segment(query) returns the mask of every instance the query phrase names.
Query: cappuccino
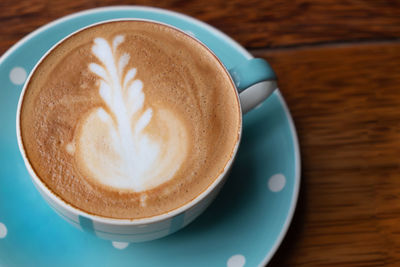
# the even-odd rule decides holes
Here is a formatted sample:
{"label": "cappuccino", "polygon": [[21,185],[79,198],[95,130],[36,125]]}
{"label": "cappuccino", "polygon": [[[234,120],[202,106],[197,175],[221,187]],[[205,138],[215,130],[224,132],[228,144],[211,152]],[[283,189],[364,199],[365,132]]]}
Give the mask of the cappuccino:
{"label": "cappuccino", "polygon": [[20,112],[20,124],[22,144],[29,162],[36,174],[51,191],[67,203],[88,213],[106,217],[125,219],[136,219],[156,216],[175,209],[191,201],[208,188],[223,171],[231,157],[238,142],[241,122],[240,109],[234,85],[222,64],[207,48],[191,37],[169,26],[147,21],[115,21],[89,27],[72,35],[60,43],[39,63],[27,85]]}

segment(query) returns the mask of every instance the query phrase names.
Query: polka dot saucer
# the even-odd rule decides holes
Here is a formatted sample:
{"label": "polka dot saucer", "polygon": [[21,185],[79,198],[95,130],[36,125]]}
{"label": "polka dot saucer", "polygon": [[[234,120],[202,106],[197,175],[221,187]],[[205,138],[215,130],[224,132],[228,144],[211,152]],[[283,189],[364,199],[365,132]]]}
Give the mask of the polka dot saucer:
{"label": "polka dot saucer", "polygon": [[72,266],[77,264],[81,266],[223,266],[236,267],[264,265],[268,262],[280,244],[288,228],[295,209],[300,183],[300,158],[296,133],[290,114],[280,93],[276,91],[270,98],[257,108],[244,116],[242,141],[230,177],[218,197],[202,215],[187,227],[172,235],[158,240],[142,243],[109,242],[77,229],[58,216],[44,201],[34,187],[25,168],[17,146],[15,127],[16,108],[20,92],[28,74],[39,59],[50,47],[65,36],[81,27],[104,20],[127,17],[151,19],[173,25],[200,39],[219,57],[228,69],[251,57],[249,53],[227,36],[206,24],[184,15],[155,8],[127,6],[94,9],[74,14],[55,21],[28,35],[6,52],[0,59],[0,113],[2,129],[0,133],[0,266],[55,266]]}

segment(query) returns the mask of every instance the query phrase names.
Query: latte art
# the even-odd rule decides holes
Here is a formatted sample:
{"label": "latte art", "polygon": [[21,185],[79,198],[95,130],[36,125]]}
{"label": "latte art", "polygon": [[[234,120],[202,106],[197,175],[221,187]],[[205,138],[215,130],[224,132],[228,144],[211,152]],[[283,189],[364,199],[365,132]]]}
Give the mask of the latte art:
{"label": "latte art", "polygon": [[240,108],[234,86],[226,70],[214,55],[200,43],[189,36],[168,26],[144,21],[115,21],[89,27],[68,37],[54,48],[38,65],[27,84],[21,104],[20,117],[21,140],[28,160],[37,176],[54,194],[67,203],[85,212],[106,217],[129,219],[145,218],[163,214],[178,208],[193,200],[213,184],[225,168],[237,146],[241,124]]}
{"label": "latte art", "polygon": [[[157,186],[171,179],[180,166],[186,156],[187,134],[184,126],[171,110],[161,109],[153,111],[151,107],[144,108],[146,100],[143,91],[143,82],[136,78],[137,68],[125,69],[131,57],[128,53],[123,53],[118,59],[117,54],[118,47],[124,40],[124,35],[119,35],[114,38],[112,46],[103,38],[95,38],[92,52],[102,64],[90,63],[88,69],[99,77],[98,83],[99,94],[109,110],[107,111],[102,108],[95,108],[87,117],[82,120],[80,130],[76,135],[75,139],[77,150],[76,155],[80,160],[76,161],[82,164],[81,168],[87,171],[89,175],[104,185],[124,189],[130,189],[136,191],[143,191]],[[146,127],[152,123],[164,126],[160,130],[166,137],[150,136],[146,131]],[[71,147],[71,143],[66,146]]]}

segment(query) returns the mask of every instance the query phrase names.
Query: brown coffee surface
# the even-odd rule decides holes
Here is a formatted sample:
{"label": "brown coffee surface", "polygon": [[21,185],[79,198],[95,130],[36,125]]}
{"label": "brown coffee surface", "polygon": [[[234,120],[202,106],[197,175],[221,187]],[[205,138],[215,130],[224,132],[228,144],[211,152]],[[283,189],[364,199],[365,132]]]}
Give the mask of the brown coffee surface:
{"label": "brown coffee surface", "polygon": [[218,60],[201,43],[175,29],[155,23],[139,21],[117,21],[90,27],[71,36],[61,43],[39,64],[27,86],[21,109],[20,123],[22,142],[28,159],[36,174],[50,190],[66,202],[86,212],[106,217],[132,219],[144,218],[162,214],[186,204],[207,189],[223,171],[233,153],[239,137],[240,125],[240,110],[234,87],[227,73]]}

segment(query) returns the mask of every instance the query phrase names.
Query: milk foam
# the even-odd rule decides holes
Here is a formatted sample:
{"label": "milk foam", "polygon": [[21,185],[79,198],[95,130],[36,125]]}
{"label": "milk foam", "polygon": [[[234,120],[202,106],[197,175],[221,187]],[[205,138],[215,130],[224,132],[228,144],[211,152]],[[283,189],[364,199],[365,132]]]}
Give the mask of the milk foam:
{"label": "milk foam", "polygon": [[[118,57],[118,46],[124,42],[124,35],[118,35],[113,39],[112,46],[104,38],[96,38],[92,47],[92,52],[102,64],[90,63],[88,69],[99,78],[98,82],[99,94],[107,107],[107,110],[101,107],[93,109],[88,116],[81,119],[81,126],[75,136],[74,140],[75,144],[68,144],[66,148],[68,153],[74,153],[80,166],[92,178],[103,185],[123,189],[128,189],[138,192],[153,188],[171,179],[184,161],[187,149],[187,135],[185,127],[178,117],[170,110],[163,108],[146,107],[152,103],[145,103],[145,95],[143,91],[144,83],[138,79],[134,79],[137,72],[136,68],[126,69],[131,57],[127,52]],[[160,135],[145,131],[151,123],[162,127]]]}
{"label": "milk foam", "polygon": [[27,85],[20,112],[21,118],[20,122],[22,142],[29,160],[35,173],[48,188],[67,203],[85,212],[111,218],[128,219],[148,218],[171,211],[193,200],[208,188],[225,169],[234,152],[240,133],[241,118],[239,104],[234,86],[222,64],[201,44],[180,32],[166,26],[144,21],[116,21],[94,26],[73,35],[58,45],[39,64]]}

